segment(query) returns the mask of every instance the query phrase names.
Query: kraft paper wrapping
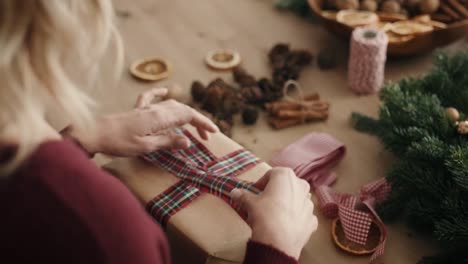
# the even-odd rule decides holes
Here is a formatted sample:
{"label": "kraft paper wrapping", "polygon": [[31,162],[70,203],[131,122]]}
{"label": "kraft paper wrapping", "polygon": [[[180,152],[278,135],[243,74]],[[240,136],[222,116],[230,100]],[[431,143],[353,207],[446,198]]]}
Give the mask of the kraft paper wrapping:
{"label": "kraft paper wrapping", "polygon": [[[167,225],[166,232],[170,245],[174,263],[241,263],[245,255],[246,244],[251,234],[251,229],[237,213],[229,205],[219,198],[209,194],[203,194],[189,205],[171,217]],[[136,196],[144,206],[149,201],[177,182],[178,178],[160,167],[137,158],[127,159],[114,159],[110,164],[104,167],[121,180]],[[208,141],[202,140],[191,126],[186,128],[216,156],[220,157],[242,148],[239,144],[220,133],[211,134]],[[239,175],[239,179],[255,182],[265,174],[271,167],[263,161],[251,169]]]}

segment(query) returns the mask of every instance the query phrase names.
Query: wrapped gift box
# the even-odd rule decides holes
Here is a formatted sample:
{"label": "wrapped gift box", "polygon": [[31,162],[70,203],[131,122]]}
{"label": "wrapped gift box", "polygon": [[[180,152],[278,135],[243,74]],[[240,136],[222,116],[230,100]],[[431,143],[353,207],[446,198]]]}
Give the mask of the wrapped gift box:
{"label": "wrapped gift box", "polygon": [[[251,229],[232,207],[222,199],[208,193],[204,193],[171,217],[165,225],[165,230],[169,240],[174,263],[242,263],[245,254],[246,244],[251,235]],[[180,179],[163,168],[144,160],[135,158],[136,159],[117,159],[107,165],[106,169],[119,178],[138,198],[144,206],[179,181]],[[240,145],[220,133],[210,135],[210,139],[206,141],[201,139],[192,127],[184,127],[195,139],[202,143],[214,156],[218,158],[241,149]],[[248,182],[257,182],[271,167],[262,161],[235,177]]]}

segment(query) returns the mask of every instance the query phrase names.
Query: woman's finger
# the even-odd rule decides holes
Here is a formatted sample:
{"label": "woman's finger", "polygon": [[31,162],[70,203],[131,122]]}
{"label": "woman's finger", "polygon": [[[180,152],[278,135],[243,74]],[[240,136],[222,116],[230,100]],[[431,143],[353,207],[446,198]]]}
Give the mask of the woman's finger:
{"label": "woman's finger", "polygon": [[283,167],[277,167],[270,170],[269,175],[269,180],[267,185],[264,190],[264,193],[295,193],[295,192],[299,186],[297,183],[298,179],[295,175],[293,170],[289,168]]}
{"label": "woman's finger", "polygon": [[246,190],[236,188],[231,191],[230,196],[233,201],[237,204],[239,210],[242,211],[249,212],[252,210],[254,201],[256,197],[256,195]]}
{"label": "woman's finger", "polygon": [[270,177],[271,174],[273,169],[270,169],[255,183],[254,182],[254,186],[258,188],[263,190],[265,188],[269,181]]}
{"label": "woman's finger", "polygon": [[[200,130],[209,131],[207,132],[215,133],[219,131],[218,127],[208,118],[200,113],[192,109],[192,118],[190,124],[193,126],[197,128],[198,132],[200,132]],[[203,138],[207,139],[202,136],[204,135],[199,135]]]}
{"label": "woman's finger", "polygon": [[137,101],[135,105],[135,108],[140,108],[145,107],[151,104],[152,101],[157,97],[162,97],[168,94],[168,89],[166,88],[154,88],[150,90],[143,93],[138,96]]}
{"label": "woman's finger", "polygon": [[205,140],[208,140],[209,138],[208,132],[205,130],[201,128],[197,127],[197,131],[201,138]]}

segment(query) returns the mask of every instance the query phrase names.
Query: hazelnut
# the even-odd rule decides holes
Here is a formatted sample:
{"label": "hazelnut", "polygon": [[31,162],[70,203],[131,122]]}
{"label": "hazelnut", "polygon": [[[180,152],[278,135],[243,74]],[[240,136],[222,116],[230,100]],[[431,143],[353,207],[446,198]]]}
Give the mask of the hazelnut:
{"label": "hazelnut", "polygon": [[401,9],[401,7],[399,3],[397,1],[393,0],[386,0],[381,4],[381,8],[379,9],[383,12],[388,13],[399,13]]}
{"label": "hazelnut", "polygon": [[455,121],[459,120],[460,116],[459,112],[456,108],[450,107],[449,108],[445,108],[447,109],[445,110],[446,114],[451,120],[451,121]]}
{"label": "hazelnut", "polygon": [[339,10],[354,9],[358,9],[359,5],[359,1],[357,0],[335,0],[335,4],[337,9]]}
{"label": "hazelnut", "polygon": [[457,129],[458,133],[464,135],[468,134],[468,121],[460,121],[462,122],[457,122]]}
{"label": "hazelnut", "polygon": [[433,13],[438,10],[440,5],[440,1],[438,0],[421,0],[421,1],[419,4],[419,8],[420,12],[424,14],[428,14]]}
{"label": "hazelnut", "polygon": [[373,0],[365,0],[360,3],[360,8],[361,10],[375,12],[377,9],[377,3]]}

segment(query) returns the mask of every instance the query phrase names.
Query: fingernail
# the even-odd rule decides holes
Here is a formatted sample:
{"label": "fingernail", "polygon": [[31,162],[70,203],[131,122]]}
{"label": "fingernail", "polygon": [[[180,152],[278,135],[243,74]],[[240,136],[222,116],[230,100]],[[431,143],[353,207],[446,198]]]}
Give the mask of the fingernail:
{"label": "fingernail", "polygon": [[177,138],[176,141],[176,145],[179,147],[184,148],[188,148],[190,145],[190,141],[185,138]]}
{"label": "fingernail", "polygon": [[241,197],[242,193],[240,189],[235,188],[235,189],[232,190],[230,194],[230,196],[233,200],[237,200]]}

